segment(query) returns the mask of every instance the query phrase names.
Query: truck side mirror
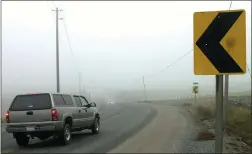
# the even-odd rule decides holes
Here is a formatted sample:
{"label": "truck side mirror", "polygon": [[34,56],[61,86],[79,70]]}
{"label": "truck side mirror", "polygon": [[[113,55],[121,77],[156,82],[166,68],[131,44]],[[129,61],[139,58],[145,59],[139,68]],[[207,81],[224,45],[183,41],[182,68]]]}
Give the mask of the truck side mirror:
{"label": "truck side mirror", "polygon": [[96,107],[96,103],[95,102],[91,102],[90,105],[92,107]]}

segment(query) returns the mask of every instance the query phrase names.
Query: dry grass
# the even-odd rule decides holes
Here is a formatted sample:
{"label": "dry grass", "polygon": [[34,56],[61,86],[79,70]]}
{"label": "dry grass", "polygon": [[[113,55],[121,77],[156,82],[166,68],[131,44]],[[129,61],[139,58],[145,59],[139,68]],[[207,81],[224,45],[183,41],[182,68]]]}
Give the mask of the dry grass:
{"label": "dry grass", "polygon": [[226,124],[227,129],[236,134],[240,137],[242,141],[252,146],[252,139],[251,141],[252,135],[252,129],[251,124],[252,126],[251,118],[252,120],[251,114],[251,110],[247,108],[245,108],[231,107],[228,112],[227,126]]}
{"label": "dry grass", "polygon": [[[225,126],[228,130],[240,137],[242,141],[251,146],[252,146],[252,142],[251,137],[252,139],[252,135],[251,118],[252,120],[251,110],[248,108],[232,107],[230,107],[228,111],[228,113],[227,118],[228,116],[227,122]],[[215,104],[210,102],[208,103],[202,103],[194,105],[194,106],[196,113],[196,114],[200,120],[208,120],[213,119],[214,121],[215,115]]]}
{"label": "dry grass", "polygon": [[2,117],[1,119],[1,123],[6,123],[6,119]]}
{"label": "dry grass", "polygon": [[210,103],[206,103],[204,104],[202,103],[194,105],[195,107],[196,113],[199,117],[201,121],[202,120],[213,119],[214,117],[215,108],[213,104],[214,103],[208,102]]}

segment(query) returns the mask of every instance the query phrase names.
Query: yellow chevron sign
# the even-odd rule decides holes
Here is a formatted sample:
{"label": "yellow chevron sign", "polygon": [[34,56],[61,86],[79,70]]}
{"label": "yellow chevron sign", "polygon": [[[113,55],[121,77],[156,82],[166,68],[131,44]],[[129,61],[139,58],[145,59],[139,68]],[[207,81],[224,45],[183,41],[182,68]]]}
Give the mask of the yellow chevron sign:
{"label": "yellow chevron sign", "polygon": [[198,93],[199,91],[199,87],[197,86],[193,86],[193,90],[192,88],[193,92],[194,93]]}
{"label": "yellow chevron sign", "polygon": [[194,75],[209,75],[232,74],[242,74],[246,73],[246,25],[245,10],[229,10],[227,11],[198,12],[195,12],[193,16],[194,40]]}

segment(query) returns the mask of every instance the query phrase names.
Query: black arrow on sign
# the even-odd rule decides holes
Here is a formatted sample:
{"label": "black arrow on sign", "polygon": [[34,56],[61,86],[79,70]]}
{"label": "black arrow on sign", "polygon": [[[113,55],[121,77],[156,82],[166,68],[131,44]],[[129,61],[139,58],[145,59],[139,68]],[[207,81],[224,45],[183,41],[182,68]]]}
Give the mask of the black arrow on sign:
{"label": "black arrow on sign", "polygon": [[194,87],[194,91],[196,94],[196,89],[198,88]]}
{"label": "black arrow on sign", "polygon": [[218,14],[202,35],[198,40],[196,44],[201,50],[209,60],[220,73],[240,73],[244,72],[240,67],[228,53],[222,46],[220,42],[222,39],[233,25],[242,13],[242,11],[238,11],[240,12],[224,12],[218,13]]}

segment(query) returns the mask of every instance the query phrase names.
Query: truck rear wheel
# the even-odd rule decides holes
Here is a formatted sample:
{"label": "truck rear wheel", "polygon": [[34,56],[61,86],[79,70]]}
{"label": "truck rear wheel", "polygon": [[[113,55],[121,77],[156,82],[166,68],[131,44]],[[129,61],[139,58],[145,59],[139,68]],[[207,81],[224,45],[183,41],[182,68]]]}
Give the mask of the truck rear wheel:
{"label": "truck rear wheel", "polygon": [[15,137],[16,141],[19,146],[27,146],[29,142],[29,139],[31,138],[27,137],[28,136],[24,133],[18,133],[20,134],[16,134]]}
{"label": "truck rear wheel", "polygon": [[100,122],[98,117],[96,117],[93,124],[91,128],[91,130],[93,134],[98,134],[100,129]]}
{"label": "truck rear wheel", "polygon": [[63,129],[59,134],[59,138],[58,138],[63,145],[66,145],[70,143],[72,136],[71,132],[71,128],[69,124],[65,124],[64,128]]}

